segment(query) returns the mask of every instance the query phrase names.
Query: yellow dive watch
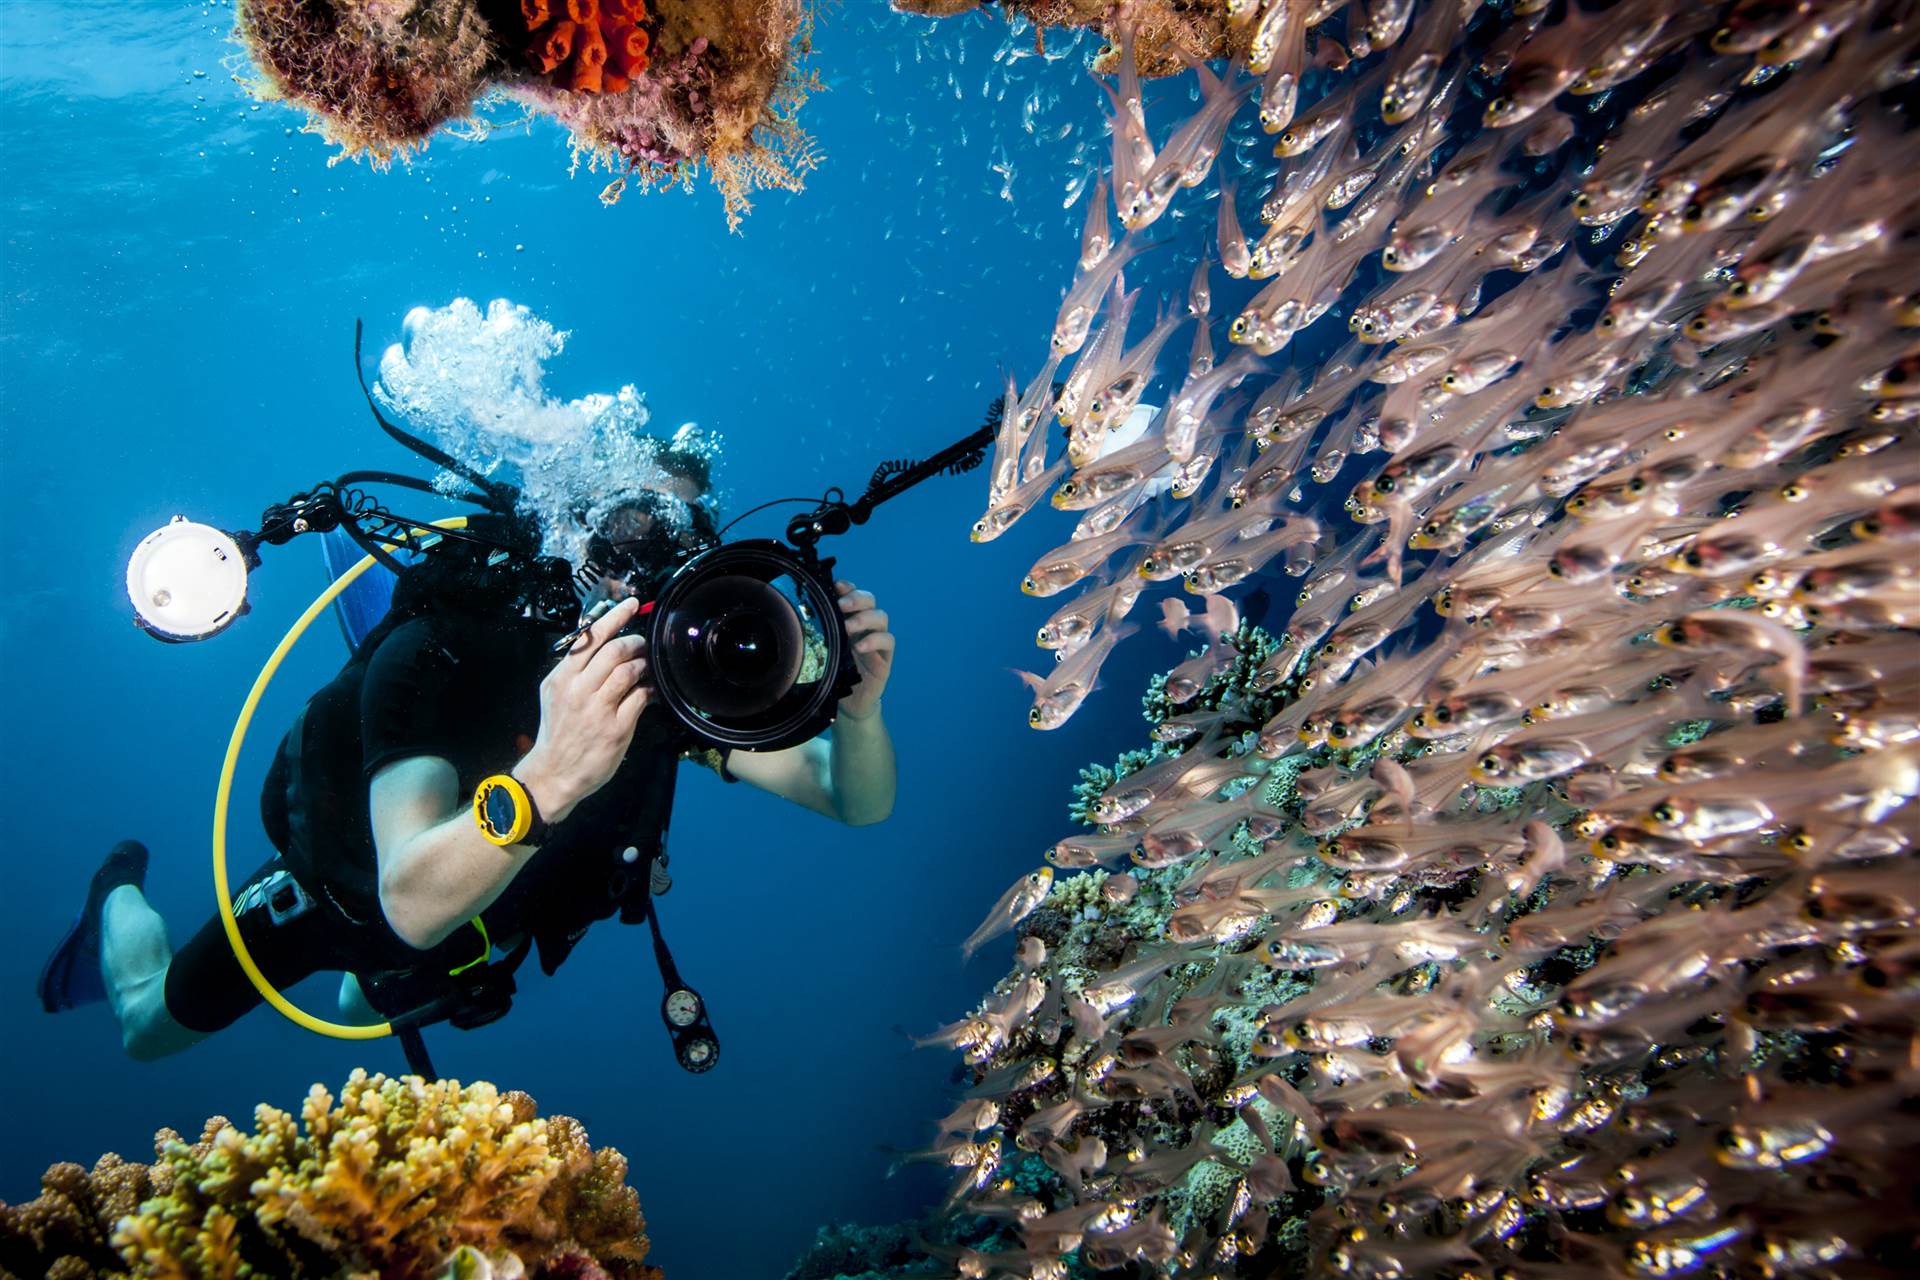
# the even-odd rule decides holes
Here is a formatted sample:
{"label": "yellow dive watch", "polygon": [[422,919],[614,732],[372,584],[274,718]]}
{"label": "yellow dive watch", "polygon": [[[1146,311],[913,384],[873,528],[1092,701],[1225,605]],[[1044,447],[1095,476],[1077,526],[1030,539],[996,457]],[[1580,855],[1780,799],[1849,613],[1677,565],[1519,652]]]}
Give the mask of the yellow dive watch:
{"label": "yellow dive watch", "polygon": [[547,826],[525,786],[510,774],[503,773],[489,776],[477,785],[473,799],[473,810],[476,823],[487,840],[500,848],[517,844],[539,846],[547,835]]}

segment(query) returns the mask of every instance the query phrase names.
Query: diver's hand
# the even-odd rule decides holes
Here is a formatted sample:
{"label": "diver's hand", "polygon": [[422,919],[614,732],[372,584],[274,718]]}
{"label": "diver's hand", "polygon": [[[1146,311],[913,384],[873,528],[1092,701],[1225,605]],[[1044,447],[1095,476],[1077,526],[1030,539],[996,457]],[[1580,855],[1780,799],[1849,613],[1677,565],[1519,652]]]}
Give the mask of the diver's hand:
{"label": "diver's hand", "polygon": [[639,601],[629,597],[595,621],[543,680],[540,687],[541,718],[536,742],[512,773],[525,785],[547,823],[563,821],[578,803],[602,788],[616,772],[628,749],[638,720],[652,696],[644,636],[618,634],[638,613]]}
{"label": "diver's hand", "polygon": [[846,617],[846,628],[853,645],[856,667],[862,679],[839,704],[840,712],[862,720],[875,713],[889,679],[895,651],[895,638],[888,628],[888,615],[876,607],[874,596],[869,592],[857,590],[851,582],[836,581],[839,608]]}

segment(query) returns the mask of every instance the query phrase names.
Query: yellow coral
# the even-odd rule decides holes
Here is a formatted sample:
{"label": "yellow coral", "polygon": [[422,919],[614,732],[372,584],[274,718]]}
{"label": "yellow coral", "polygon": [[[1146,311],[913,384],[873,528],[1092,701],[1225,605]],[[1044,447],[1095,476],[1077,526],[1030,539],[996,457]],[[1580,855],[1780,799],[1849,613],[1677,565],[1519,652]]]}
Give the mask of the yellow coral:
{"label": "yellow coral", "polygon": [[[513,1257],[530,1277],[550,1262],[575,1275],[584,1259],[615,1280],[643,1280],[660,1274],[644,1264],[648,1243],[636,1195],[625,1183],[627,1164],[617,1150],[593,1150],[580,1124],[567,1117],[538,1118],[532,1098],[481,1082],[468,1086],[355,1072],[337,1099],[316,1084],[298,1117],[262,1104],[250,1135],[215,1116],[192,1145],[169,1129],[159,1132],[152,1169],[104,1156],[90,1175],[75,1165],[55,1165],[43,1179],[43,1195],[25,1206],[0,1206],[0,1266],[27,1275],[171,1277],[190,1280],[247,1276],[428,1275],[448,1265],[464,1246],[480,1256]],[[108,1262],[116,1250],[125,1273]]]}

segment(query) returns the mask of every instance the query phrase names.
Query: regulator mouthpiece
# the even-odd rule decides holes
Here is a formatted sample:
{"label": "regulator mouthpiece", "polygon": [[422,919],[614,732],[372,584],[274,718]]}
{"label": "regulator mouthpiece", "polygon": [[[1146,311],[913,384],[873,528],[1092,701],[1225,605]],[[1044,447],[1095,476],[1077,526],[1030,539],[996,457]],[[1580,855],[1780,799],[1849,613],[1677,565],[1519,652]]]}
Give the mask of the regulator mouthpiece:
{"label": "regulator mouthpiece", "polygon": [[169,523],[144,538],[134,550],[127,568],[127,589],[139,625],[155,638],[174,643],[197,641],[219,634],[247,609],[248,555],[233,535],[177,515]]}

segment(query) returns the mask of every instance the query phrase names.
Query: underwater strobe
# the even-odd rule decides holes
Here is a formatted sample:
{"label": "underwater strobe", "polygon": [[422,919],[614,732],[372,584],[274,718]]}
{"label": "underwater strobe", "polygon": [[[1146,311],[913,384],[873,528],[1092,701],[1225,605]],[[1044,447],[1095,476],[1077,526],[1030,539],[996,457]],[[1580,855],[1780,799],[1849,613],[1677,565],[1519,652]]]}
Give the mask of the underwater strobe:
{"label": "underwater strobe", "polygon": [[[460,546],[509,584],[501,594],[502,607],[567,630],[578,616],[577,572],[564,561],[540,555],[532,522],[518,512],[518,490],[483,475],[385,419],[361,375],[361,386],[377,423],[397,442],[472,486],[468,493],[388,471],[353,471],[267,508],[256,531],[229,532],[179,516],[140,541],[127,564],[127,591],[140,627],[169,644],[217,636],[248,610],[247,584],[261,547],[339,529],[367,554],[309,604],[271,654],[244,701],[232,732],[216,790],[212,856],[217,908],[235,958],[264,1001],[298,1025],[327,1036],[356,1040],[417,1033],[421,1020],[408,1015],[368,1025],[332,1023],[298,1008],[274,987],[255,964],[238,929],[227,870],[226,829],[233,778],[251,719],[277,668],[303,633],[354,580],[377,565],[405,574],[396,550],[431,558],[439,547]],[[983,462],[999,424],[990,412],[987,423],[926,460],[882,463],[857,500],[831,488],[822,499],[778,499],[750,509],[733,522],[780,503],[807,502],[812,509],[788,522],[785,540],[729,541],[709,523],[694,544],[673,553],[674,564],[632,627],[648,631],[659,699],[695,742],[761,752],[799,744],[826,729],[859,676],[833,584],[833,558],[818,555],[819,540],[865,523],[879,504],[934,475],[965,473]],[[645,911],[667,986],[661,1010],[681,1066],[701,1073],[716,1064],[719,1049],[702,998],[672,968],[654,910]],[[487,518],[416,519],[394,512],[364,491],[367,484],[395,486],[479,506]],[[361,330],[356,324],[355,359],[358,373]]]}
{"label": "underwater strobe", "polygon": [[196,641],[217,634],[248,609],[246,591],[250,553],[233,536],[215,528],[179,516],[146,537],[137,546],[127,566],[127,590],[140,625],[151,635],[168,642]]}

